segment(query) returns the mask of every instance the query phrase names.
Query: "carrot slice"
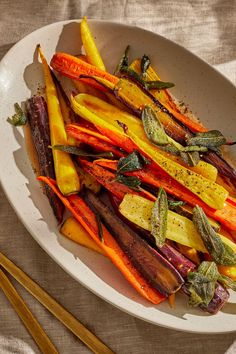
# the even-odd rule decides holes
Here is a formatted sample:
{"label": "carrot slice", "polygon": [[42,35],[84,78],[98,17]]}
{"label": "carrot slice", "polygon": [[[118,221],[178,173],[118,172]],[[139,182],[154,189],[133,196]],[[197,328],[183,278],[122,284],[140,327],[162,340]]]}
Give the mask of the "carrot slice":
{"label": "carrot slice", "polygon": [[102,224],[104,242],[100,241],[97,221],[94,213],[87,205],[82,198],[77,195],[73,195],[65,197],[61,194],[54,180],[43,176],[38,177],[38,179],[46,183],[58,196],[66,207],[81,224],[91,237],[97,244],[100,247],[104,250],[107,255],[129,282],[143,297],[154,304],[158,304],[166,299],[166,298],[155,290],[150,285],[135,268],[130,261],[130,260],[121,249],[113,237],[106,228]]}

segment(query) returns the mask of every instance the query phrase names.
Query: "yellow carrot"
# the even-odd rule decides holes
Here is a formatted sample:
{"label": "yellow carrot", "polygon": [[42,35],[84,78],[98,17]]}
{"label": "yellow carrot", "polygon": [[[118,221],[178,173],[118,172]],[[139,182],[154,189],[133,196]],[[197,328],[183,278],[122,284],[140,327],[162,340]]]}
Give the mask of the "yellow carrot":
{"label": "yellow carrot", "polygon": [[[40,46],[38,46],[38,50],[43,66],[46,88],[47,106],[48,110],[50,133],[51,142],[52,146],[55,145],[67,145],[67,137],[66,133],[62,114],[56,88],[48,65]],[[55,173],[58,186],[61,192],[65,195],[76,193],[80,190],[80,181],[76,170],[73,162],[69,154],[57,150],[53,150],[53,154]]]}
{"label": "yellow carrot", "polygon": [[69,217],[63,224],[61,227],[60,231],[64,236],[77,243],[101,254],[105,255],[105,253],[95,242],[88,233],[77,220],[73,217]]}
{"label": "yellow carrot", "polygon": [[[166,237],[171,240],[202,252],[207,252],[200,235],[199,234],[192,221],[183,216],[172,211],[168,210],[167,226],[167,230]],[[154,202],[140,196],[131,194],[126,194],[121,203],[119,208],[120,213],[124,216],[130,221],[143,228],[149,231],[151,230],[151,215]],[[234,252],[236,252],[236,244],[224,236],[219,234],[223,242],[233,249]]]}
{"label": "yellow carrot", "polygon": [[[158,165],[172,177],[189,190],[195,194],[208,205],[215,209],[223,209],[225,201],[228,196],[228,192],[222,187],[204,177],[190,169],[180,165],[177,161],[173,161],[173,158],[169,156],[165,156],[157,147],[150,143],[146,137],[140,121],[135,117],[128,114],[107,103],[89,95],[81,94],[72,98],[72,106],[76,113],[80,115],[85,119],[90,121],[97,126],[106,129],[123,136],[125,138],[129,137],[138,149]],[[118,126],[117,119],[126,125],[128,129],[126,133]]]}
{"label": "yellow carrot", "polygon": [[82,41],[86,55],[88,62],[93,65],[99,68],[100,69],[106,71],[105,66],[99,52],[95,43],[94,38],[89,28],[86,17],[84,17],[81,22],[80,27]]}

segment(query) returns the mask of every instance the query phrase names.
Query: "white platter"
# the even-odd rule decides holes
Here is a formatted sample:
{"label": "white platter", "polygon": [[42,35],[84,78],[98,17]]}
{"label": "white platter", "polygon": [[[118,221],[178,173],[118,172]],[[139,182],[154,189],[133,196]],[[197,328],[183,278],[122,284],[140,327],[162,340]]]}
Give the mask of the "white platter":
{"label": "white platter", "polygon": [[[37,92],[38,85],[43,85],[41,65],[34,54],[36,45],[40,43],[46,56],[49,61],[55,51],[63,51],[73,54],[78,54],[81,50],[81,44],[78,21],[66,21],[56,23],[42,28],[32,33],[16,44],[7,54],[0,63],[0,98],[1,155],[0,173],[2,185],[8,198],[20,219],[34,238],[60,266],[83,285],[102,298],[117,307],[137,317],[155,324],[184,331],[209,333],[230,332],[236,330],[236,296],[232,294],[229,302],[220,313],[214,316],[204,313],[197,309],[192,309],[187,306],[187,298],[182,295],[177,297],[175,309],[171,309],[167,302],[158,306],[154,306],[141,298],[107,259],[64,238],[59,234],[56,222],[46,198],[42,193],[31,169],[24,143],[23,132],[21,128],[14,128],[6,123],[6,118],[13,114],[13,103],[21,102]],[[109,22],[91,21],[90,25],[108,69],[112,72],[127,44],[131,44],[131,54],[133,58],[140,56],[145,53],[150,55],[153,66],[157,68],[162,80],[175,82],[176,86],[172,91],[177,97],[187,102],[200,119],[210,128],[217,128],[230,138],[236,137],[236,89],[229,81],[207,64],[183,48],[160,36],[141,29]],[[236,150],[232,149],[236,158]],[[27,257],[27,249],[24,256]]]}

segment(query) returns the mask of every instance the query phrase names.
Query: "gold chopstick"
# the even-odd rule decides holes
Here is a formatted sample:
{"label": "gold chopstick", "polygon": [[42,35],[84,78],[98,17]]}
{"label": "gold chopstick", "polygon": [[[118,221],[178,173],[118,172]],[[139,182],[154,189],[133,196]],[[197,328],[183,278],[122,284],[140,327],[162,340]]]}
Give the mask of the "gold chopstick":
{"label": "gold chopstick", "polygon": [[114,354],[114,352],[109,348],[97,337],[90,331],[68,311],[64,307],[58,303],[46,292],[33,280],[2,253],[0,251],[0,265],[8,272],[30,293],[59,320],[74,334],[96,354]]}
{"label": "gold chopstick", "polygon": [[17,313],[20,318],[27,329],[38,346],[42,353],[46,354],[50,353],[51,354],[58,354],[58,352],[53,344],[45,332],[24,301],[3,271],[0,268],[0,287]]}

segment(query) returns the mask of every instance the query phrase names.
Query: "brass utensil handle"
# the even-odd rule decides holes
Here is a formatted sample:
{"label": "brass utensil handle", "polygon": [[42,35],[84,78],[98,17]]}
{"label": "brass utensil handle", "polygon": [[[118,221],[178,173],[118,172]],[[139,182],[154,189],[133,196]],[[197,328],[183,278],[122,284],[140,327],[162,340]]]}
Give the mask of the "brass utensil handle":
{"label": "brass utensil handle", "polygon": [[50,353],[51,354],[58,354],[58,352],[53,344],[49,338],[46,334],[41,326],[28,307],[22,298],[18,293],[8,278],[0,268],[0,287],[17,313],[20,318],[27,329],[38,346],[42,353],[46,354]]}
{"label": "brass utensil handle", "polygon": [[90,331],[68,311],[64,307],[58,303],[45,291],[33,280],[2,253],[0,251],[0,265],[10,273],[26,290],[30,293],[60,321],[74,334],[96,354],[114,354],[114,352],[109,348],[97,337]]}

